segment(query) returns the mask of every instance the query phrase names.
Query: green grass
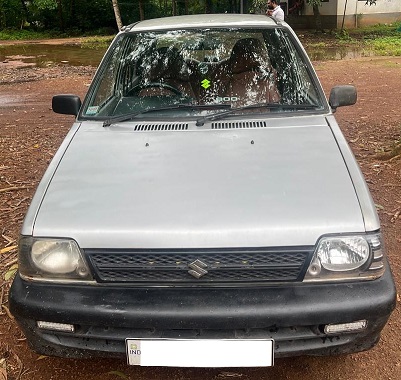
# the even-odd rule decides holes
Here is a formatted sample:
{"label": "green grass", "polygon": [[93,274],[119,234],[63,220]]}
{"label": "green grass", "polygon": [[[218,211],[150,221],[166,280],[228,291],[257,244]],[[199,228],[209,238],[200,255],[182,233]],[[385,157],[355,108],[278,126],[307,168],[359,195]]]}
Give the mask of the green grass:
{"label": "green grass", "polygon": [[101,48],[107,48],[110,44],[112,40],[114,37],[114,35],[110,36],[96,36],[84,38],[81,43],[81,47],[86,48],[98,49]]}
{"label": "green grass", "polygon": [[0,30],[0,40],[10,41],[27,40],[35,40],[46,39],[59,38],[78,37],[82,37],[81,44],[82,47],[96,49],[103,48],[103,49],[107,48],[114,37],[114,35],[100,36],[89,36],[85,37],[79,36],[75,33],[61,33],[52,31],[48,32],[40,32],[25,30],[15,30],[7,29],[5,30]]}
{"label": "green grass", "polygon": [[0,40],[26,40],[45,39],[54,37],[54,35],[48,32],[40,32],[25,30],[18,30],[6,29],[4,30],[0,30]]}
{"label": "green grass", "polygon": [[374,50],[377,55],[392,56],[401,56],[401,36],[397,37],[386,37],[378,38],[370,42],[371,43]]}
{"label": "green grass", "polygon": [[319,48],[319,47],[323,48],[327,47],[327,43],[325,42],[311,42],[313,43],[309,43],[308,46],[314,48]]}
{"label": "green grass", "polygon": [[57,38],[80,37],[87,37],[87,41],[89,45],[92,40],[94,44],[102,44],[109,43],[112,39],[116,32],[111,28],[102,28],[85,33],[84,33],[76,29],[67,30],[67,31],[63,33],[59,31],[55,30],[45,31],[36,31],[24,29],[6,29],[0,30],[0,40],[29,40],[48,39]]}
{"label": "green grass", "polygon": [[364,27],[362,28],[350,29],[347,31],[350,37],[360,39],[375,39],[381,37],[397,37],[397,36],[401,38],[401,22],[389,24],[379,24],[371,26]]}

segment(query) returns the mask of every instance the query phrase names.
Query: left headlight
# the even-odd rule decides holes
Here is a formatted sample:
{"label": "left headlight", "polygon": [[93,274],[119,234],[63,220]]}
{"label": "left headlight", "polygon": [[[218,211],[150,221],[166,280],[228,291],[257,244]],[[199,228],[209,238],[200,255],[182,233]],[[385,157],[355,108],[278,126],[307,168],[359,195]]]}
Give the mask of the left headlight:
{"label": "left headlight", "polygon": [[304,279],[305,282],[337,280],[368,279],[374,279],[380,277],[384,272],[384,251],[380,232],[371,234],[346,236],[329,236],[321,238],[318,243],[312,259]]}
{"label": "left headlight", "polygon": [[91,281],[93,280],[88,267],[76,242],[70,239],[57,239],[35,238],[23,236],[20,240],[19,245],[19,271],[22,278],[29,280],[83,281]]}

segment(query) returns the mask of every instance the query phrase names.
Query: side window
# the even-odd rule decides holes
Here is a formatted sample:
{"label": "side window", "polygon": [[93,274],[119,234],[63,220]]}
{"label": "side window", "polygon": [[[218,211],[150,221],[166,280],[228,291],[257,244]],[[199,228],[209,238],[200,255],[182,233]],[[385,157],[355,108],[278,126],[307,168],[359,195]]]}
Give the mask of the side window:
{"label": "side window", "polygon": [[265,38],[272,64],[277,71],[278,81],[278,87],[282,97],[282,102],[286,104],[315,104],[320,103],[316,88],[310,77],[306,64],[288,36],[282,30],[276,30],[266,33]]}
{"label": "side window", "polygon": [[110,60],[110,64],[108,65],[109,69],[103,74],[103,78],[98,88],[97,95],[95,102],[99,104],[103,103],[112,96],[113,96],[115,87],[116,79],[115,74],[119,72],[115,69],[118,65],[120,60],[120,56],[121,48],[117,47],[114,51],[112,56]]}
{"label": "side window", "polygon": [[118,68],[122,50],[120,41],[111,54],[108,59],[110,62],[102,67],[106,68],[102,74],[97,77],[102,79],[95,84],[95,88],[93,92],[95,95],[90,99],[90,103],[85,111],[86,116],[100,115],[103,113],[102,110],[110,101],[115,95],[117,75],[119,75],[119,71],[115,69]]}

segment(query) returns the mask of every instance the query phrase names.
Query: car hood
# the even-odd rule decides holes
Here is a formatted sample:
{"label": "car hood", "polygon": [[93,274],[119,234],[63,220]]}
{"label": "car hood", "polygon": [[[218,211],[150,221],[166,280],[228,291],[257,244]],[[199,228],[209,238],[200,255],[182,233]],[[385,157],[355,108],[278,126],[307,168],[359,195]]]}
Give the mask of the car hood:
{"label": "car hood", "polygon": [[294,125],[282,118],[275,127],[244,129],[165,131],[134,132],[133,122],[104,128],[97,123],[83,123],[66,150],[43,197],[34,225],[34,236],[72,237],[83,248],[162,248],[247,247],[313,245],[321,235],[329,233],[363,232],[364,224],[357,196],[341,153],[325,117],[307,117]]}

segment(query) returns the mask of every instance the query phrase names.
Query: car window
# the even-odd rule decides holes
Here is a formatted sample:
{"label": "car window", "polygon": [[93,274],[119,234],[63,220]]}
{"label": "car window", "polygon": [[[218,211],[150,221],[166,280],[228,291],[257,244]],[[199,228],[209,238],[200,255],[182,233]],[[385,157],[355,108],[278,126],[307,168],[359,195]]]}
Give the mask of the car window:
{"label": "car window", "polygon": [[[294,41],[281,29],[247,30],[232,28],[233,29],[181,30],[154,32],[128,33],[120,36],[98,72],[84,108],[84,116],[112,117],[162,108],[164,117],[197,116],[209,111],[196,106],[223,106],[235,108],[244,107],[254,104],[312,105],[321,109],[323,105],[315,80],[302,56],[294,45]],[[195,106],[181,111],[167,112],[166,107],[183,104]],[[275,108],[275,112],[296,112],[297,108]],[[256,108],[246,112],[262,112]]]}

